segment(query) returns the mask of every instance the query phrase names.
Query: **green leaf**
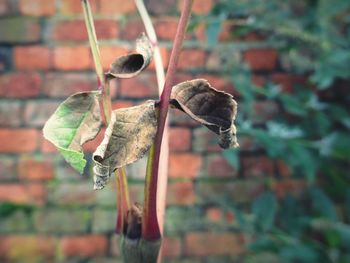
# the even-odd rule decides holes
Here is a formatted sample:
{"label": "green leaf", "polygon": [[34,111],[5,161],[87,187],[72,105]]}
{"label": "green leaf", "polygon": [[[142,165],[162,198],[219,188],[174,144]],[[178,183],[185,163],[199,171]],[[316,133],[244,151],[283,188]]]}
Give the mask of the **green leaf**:
{"label": "green leaf", "polygon": [[238,151],[234,150],[226,150],[222,152],[224,156],[225,157],[229,164],[237,170],[239,170],[240,165]]}
{"label": "green leaf", "polygon": [[328,219],[332,221],[337,221],[337,215],[334,204],[331,200],[322,190],[317,188],[314,188],[310,190],[310,194],[312,199],[313,210],[323,217]]}
{"label": "green leaf", "polygon": [[259,228],[264,231],[268,231],[273,225],[277,210],[277,202],[276,198],[274,194],[270,192],[266,192],[262,194],[254,201],[252,208],[253,213],[255,217],[256,223]]}
{"label": "green leaf", "polygon": [[62,103],[59,106],[55,112],[46,123],[43,129],[44,137],[56,146],[67,162],[71,164],[71,166],[79,172],[82,173],[86,164],[82,150],[82,145],[88,141],[94,139],[98,133],[101,127],[101,120],[98,99],[99,93],[95,91],[91,92],[85,92],[77,93],[69,97]]}

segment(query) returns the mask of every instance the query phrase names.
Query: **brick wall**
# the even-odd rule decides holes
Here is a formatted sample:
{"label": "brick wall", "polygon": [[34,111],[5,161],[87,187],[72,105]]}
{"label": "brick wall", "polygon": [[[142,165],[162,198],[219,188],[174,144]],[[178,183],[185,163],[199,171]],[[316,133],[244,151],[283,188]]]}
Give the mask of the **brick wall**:
{"label": "brick wall", "polygon": [[[72,170],[49,143],[43,139],[41,131],[44,123],[63,99],[74,92],[96,89],[96,81],[79,0],[0,0],[0,201],[3,205],[0,218],[0,262],[118,262],[119,253],[116,239],[113,233],[115,221],[115,191],[113,182],[103,191],[93,192],[91,174],[88,169],[82,177]],[[273,177],[276,172],[289,175],[282,162],[273,162],[260,153],[250,138],[239,136],[240,148],[240,169],[236,169],[229,164],[218,147],[214,136],[187,117],[177,112],[171,112],[170,146],[169,189],[167,196],[166,234],[163,253],[167,262],[230,262],[244,250],[244,236],[238,232],[234,216],[218,206],[213,199],[227,195],[239,203],[248,202],[264,189],[263,177]],[[176,82],[198,77],[207,78],[215,88],[239,95],[230,81],[230,68],[244,62],[249,63],[253,71],[253,81],[260,85],[271,79],[281,84],[287,90],[296,79],[282,72],[277,52],[254,35],[233,39],[230,33],[234,28],[228,21],[220,34],[218,46],[210,47],[207,43],[204,24],[199,24],[193,32],[188,33],[184,49],[180,59]],[[102,54],[103,64],[106,69],[114,58],[132,49],[135,38],[144,30],[132,0],[90,0],[96,19],[96,27]],[[117,80],[112,87],[113,108],[126,107],[158,95],[153,65],[139,76],[133,79]],[[171,45],[175,33],[181,1],[171,0],[163,1],[147,0],[147,7],[151,12],[160,43],[163,59],[167,63]],[[129,168],[130,188],[134,201],[142,201],[143,183],[143,173],[146,161],[141,160]],[[276,105],[269,102],[255,102],[256,111],[255,122],[260,123],[272,118],[278,110]],[[196,0],[193,9],[194,15],[205,15],[215,2]],[[274,181],[275,187],[282,193],[298,186],[284,178],[281,182]],[[90,157],[100,137],[96,141],[88,143],[84,148]]]}

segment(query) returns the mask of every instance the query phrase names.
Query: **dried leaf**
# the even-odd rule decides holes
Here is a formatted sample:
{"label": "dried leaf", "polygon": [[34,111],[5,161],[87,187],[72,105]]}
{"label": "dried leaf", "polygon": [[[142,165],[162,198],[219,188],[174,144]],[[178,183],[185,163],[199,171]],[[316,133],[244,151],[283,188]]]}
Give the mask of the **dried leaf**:
{"label": "dried leaf", "polygon": [[93,154],[93,158],[95,162],[94,171],[94,189],[102,189],[106,184],[110,176],[116,169],[136,161],[144,156],[153,142],[157,129],[157,119],[154,101],[148,101],[143,104],[138,106],[113,111],[110,123],[106,130],[104,139]]}
{"label": "dried leaf", "polygon": [[112,64],[110,70],[107,74],[108,77],[113,78],[117,77],[120,78],[130,78],[135,76],[148,66],[152,58],[153,52],[151,42],[144,33],[136,41],[136,52],[126,55],[120,57],[115,60]]}
{"label": "dried leaf", "polygon": [[69,97],[62,103],[59,106],[55,112],[46,123],[43,129],[44,137],[55,145],[66,160],[74,168],[81,173],[83,172],[86,162],[81,146],[86,142],[95,138],[101,127],[101,121],[98,98],[99,93],[95,91],[93,92],[85,92],[77,93]]}
{"label": "dried leaf", "polygon": [[191,117],[206,126],[217,134],[219,135],[219,145],[223,148],[227,148],[238,147],[236,135],[236,129],[234,122],[237,110],[237,104],[230,94],[217,90],[210,86],[209,82],[203,79],[194,79],[196,80],[187,81],[179,84],[173,87],[171,97],[171,104],[175,107],[185,112]]}

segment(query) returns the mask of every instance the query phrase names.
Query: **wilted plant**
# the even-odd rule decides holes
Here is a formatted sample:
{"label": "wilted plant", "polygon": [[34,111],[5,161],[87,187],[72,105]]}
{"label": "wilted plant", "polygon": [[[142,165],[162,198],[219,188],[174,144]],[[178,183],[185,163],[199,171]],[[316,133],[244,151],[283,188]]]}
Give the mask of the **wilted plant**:
{"label": "wilted plant", "polygon": [[[149,65],[152,57],[152,43],[144,34],[136,40],[136,51],[118,58],[112,63],[108,72],[103,73],[91,11],[87,0],[82,0],[87,28],[98,80],[98,90],[87,92],[76,93],[65,100],[50,118],[44,126],[44,135],[46,139],[52,142],[70,165],[82,174],[86,163],[82,149],[84,143],[95,138],[102,126],[102,116],[107,126],[103,140],[96,150],[93,155],[94,167],[94,189],[99,190],[105,186],[112,175],[116,174],[117,181],[118,211],[116,231],[122,237],[121,248],[124,261],[129,263],[156,262],[158,256],[162,235],[158,221],[157,212],[157,197],[161,147],[169,106],[182,111],[214,132],[219,135],[219,143],[222,148],[237,147],[236,129],[233,123],[236,115],[237,105],[230,94],[214,89],[205,79],[190,80],[173,86],[173,81],[180,52],[193,0],[186,0],[184,6],[179,23],[171,55],[163,91],[158,101],[150,100],[138,106],[116,110],[112,111],[109,90],[109,82],[115,78],[130,78],[136,76]],[[142,158],[148,153],[148,159],[146,173],[143,209],[139,204],[130,205],[126,175],[124,167]]]}

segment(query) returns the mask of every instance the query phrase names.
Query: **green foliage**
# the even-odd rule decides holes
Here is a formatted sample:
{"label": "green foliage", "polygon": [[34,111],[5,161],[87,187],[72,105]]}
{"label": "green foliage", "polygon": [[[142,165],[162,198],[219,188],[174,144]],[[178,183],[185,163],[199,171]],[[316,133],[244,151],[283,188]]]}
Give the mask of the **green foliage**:
{"label": "green foliage", "polygon": [[0,203],[0,218],[4,218],[10,216],[17,211],[22,211],[27,214],[31,213],[34,209],[34,207],[29,205],[16,204],[12,203]]}

